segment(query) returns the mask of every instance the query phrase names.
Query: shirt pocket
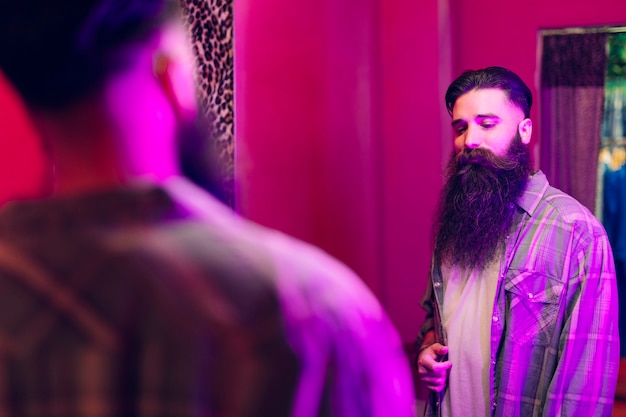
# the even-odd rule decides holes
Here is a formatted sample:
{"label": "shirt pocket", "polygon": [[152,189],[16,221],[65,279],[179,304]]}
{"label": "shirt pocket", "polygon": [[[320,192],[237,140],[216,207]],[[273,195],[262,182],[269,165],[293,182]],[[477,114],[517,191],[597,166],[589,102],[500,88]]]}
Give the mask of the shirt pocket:
{"label": "shirt pocket", "polygon": [[545,346],[549,344],[555,327],[559,310],[559,303],[563,289],[563,284],[558,280],[543,273],[530,270],[510,270],[505,284],[506,304],[506,319],[507,333],[511,336],[510,340],[514,343],[521,345]]}

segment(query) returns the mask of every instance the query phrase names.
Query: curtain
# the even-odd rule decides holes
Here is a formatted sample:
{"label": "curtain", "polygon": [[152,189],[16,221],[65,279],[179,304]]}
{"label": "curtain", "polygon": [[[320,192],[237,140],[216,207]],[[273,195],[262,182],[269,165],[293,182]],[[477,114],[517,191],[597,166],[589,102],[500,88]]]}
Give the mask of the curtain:
{"label": "curtain", "polygon": [[182,144],[181,155],[181,165],[183,173],[195,182],[209,191],[225,203],[234,208],[234,155],[233,66],[233,0],[179,0],[182,7],[185,21],[192,43],[193,50],[196,60],[196,69],[195,80],[198,87],[198,99],[208,123],[201,127],[206,133],[201,142],[187,142]]}
{"label": "curtain", "polygon": [[607,33],[588,33],[584,34],[547,35],[543,37],[541,68],[541,129],[540,166],[552,185],[571,195],[593,212],[595,211],[595,202],[602,119],[603,115],[604,83],[607,59],[606,48]]}

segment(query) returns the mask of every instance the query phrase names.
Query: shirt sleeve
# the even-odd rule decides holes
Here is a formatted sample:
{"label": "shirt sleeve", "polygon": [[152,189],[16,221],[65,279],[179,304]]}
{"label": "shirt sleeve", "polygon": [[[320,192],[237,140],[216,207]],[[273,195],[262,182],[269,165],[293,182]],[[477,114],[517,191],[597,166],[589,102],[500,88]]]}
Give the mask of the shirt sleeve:
{"label": "shirt sleeve", "polygon": [[426,316],[420,328],[420,330],[416,339],[415,344],[416,349],[419,349],[422,345],[424,341],[425,336],[429,331],[434,329],[434,316],[433,311],[434,295],[432,286],[432,282],[429,280],[425,293],[420,302],[420,304],[426,312]]}
{"label": "shirt sleeve", "polygon": [[432,265],[431,267],[431,274],[428,280],[426,289],[420,301],[420,305],[426,313],[426,316],[421,326],[415,342],[415,347],[417,351],[422,346],[426,334],[431,330],[435,329],[434,316],[434,305],[435,301],[434,292],[432,281]]}
{"label": "shirt sleeve", "polygon": [[618,299],[614,261],[608,239],[605,234],[594,237],[588,245],[583,242],[575,243],[570,268],[570,276],[567,293],[567,315],[561,334],[556,369],[547,394],[543,416],[611,416],[619,366]]}

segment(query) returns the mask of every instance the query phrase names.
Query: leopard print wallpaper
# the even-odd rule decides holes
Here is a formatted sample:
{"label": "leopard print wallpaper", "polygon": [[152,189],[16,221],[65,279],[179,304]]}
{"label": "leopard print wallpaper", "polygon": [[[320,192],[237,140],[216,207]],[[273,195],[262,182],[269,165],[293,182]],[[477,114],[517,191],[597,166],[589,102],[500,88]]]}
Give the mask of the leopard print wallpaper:
{"label": "leopard print wallpaper", "polygon": [[227,204],[234,208],[234,130],[233,95],[233,0],[180,0],[196,60],[196,79],[201,109],[212,122],[212,129],[207,134],[207,143],[204,151],[212,155],[206,159],[218,158],[218,174],[221,198]]}

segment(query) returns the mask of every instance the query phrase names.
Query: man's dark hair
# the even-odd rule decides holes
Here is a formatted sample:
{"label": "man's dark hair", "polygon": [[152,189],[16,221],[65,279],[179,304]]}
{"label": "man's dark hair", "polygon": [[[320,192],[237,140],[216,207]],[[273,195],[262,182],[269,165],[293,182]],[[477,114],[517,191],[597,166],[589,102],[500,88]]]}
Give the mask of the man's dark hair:
{"label": "man's dark hair", "polygon": [[487,68],[476,70],[468,70],[464,72],[456,79],[452,83],[449,87],[445,95],[446,108],[450,114],[458,98],[472,90],[479,89],[495,88],[505,91],[509,99],[512,103],[523,111],[526,118],[530,117],[530,111],[532,104],[532,94],[529,88],[517,74],[503,67],[492,66]]}
{"label": "man's dark hair", "polygon": [[179,5],[173,0],[1,0],[0,5],[0,69],[30,107],[43,110],[58,110],[68,107],[98,90],[109,76],[127,64],[129,47],[145,41],[168,19],[176,14]]}

